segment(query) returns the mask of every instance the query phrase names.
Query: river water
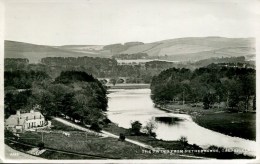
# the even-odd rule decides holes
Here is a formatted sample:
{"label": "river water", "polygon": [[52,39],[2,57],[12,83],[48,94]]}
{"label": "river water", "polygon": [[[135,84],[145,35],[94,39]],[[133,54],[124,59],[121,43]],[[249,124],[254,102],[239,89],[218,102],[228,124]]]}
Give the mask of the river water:
{"label": "river water", "polygon": [[[109,119],[113,122],[118,124],[120,127],[129,128],[131,127],[131,121],[135,121],[137,120],[144,125],[151,119],[155,120],[157,125],[157,129],[155,130],[158,139],[169,140],[178,140],[181,136],[185,136],[190,144],[197,144],[203,148],[207,148],[208,146],[213,145],[221,147],[230,148],[234,149],[238,151],[243,151],[244,154],[255,155],[256,149],[256,142],[236,137],[231,137],[202,127],[193,122],[189,115],[181,114],[175,114],[166,112],[154,107],[154,105],[150,97],[150,89],[111,89],[108,95],[109,100],[108,103],[108,110],[107,114]],[[171,118],[176,118],[181,121],[171,121]]]}

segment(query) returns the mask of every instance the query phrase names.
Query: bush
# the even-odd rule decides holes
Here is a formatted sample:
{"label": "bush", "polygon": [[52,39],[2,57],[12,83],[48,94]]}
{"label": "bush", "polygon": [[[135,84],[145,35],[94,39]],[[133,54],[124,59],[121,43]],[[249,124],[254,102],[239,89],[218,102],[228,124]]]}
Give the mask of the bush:
{"label": "bush", "polygon": [[156,137],[156,133],[152,131],[154,131],[157,127],[157,125],[155,121],[156,120],[151,119],[147,122],[146,127],[145,125],[143,129],[146,131],[146,135],[147,133],[150,137],[151,136],[155,138]]}
{"label": "bush", "polygon": [[96,132],[100,132],[102,129],[99,125],[98,123],[92,123],[90,129],[96,131]]}
{"label": "bush", "polygon": [[125,137],[126,138],[124,134],[120,133],[119,140],[120,141],[125,141]]}
{"label": "bush", "polygon": [[150,135],[151,136],[155,138],[157,137],[155,136],[157,136],[155,132],[151,132]]}
{"label": "bush", "polygon": [[142,125],[139,121],[135,121],[131,123],[131,127],[130,131],[131,129],[131,134],[136,135],[140,135],[140,131],[142,127]]}
{"label": "bush", "polygon": [[37,145],[40,151],[41,150],[44,148],[44,143],[43,142],[39,142],[41,143],[37,143],[39,144]]}
{"label": "bush", "polygon": [[107,118],[106,118],[102,121],[106,124],[112,123],[111,122],[111,120]]}
{"label": "bush", "polygon": [[184,145],[182,146],[186,146],[188,143],[187,137],[183,136],[180,136],[182,137],[178,140]]}
{"label": "bush", "polygon": [[4,132],[4,137],[7,138],[11,139],[18,140],[18,137],[13,134],[13,132],[9,131],[11,130],[5,129]]}

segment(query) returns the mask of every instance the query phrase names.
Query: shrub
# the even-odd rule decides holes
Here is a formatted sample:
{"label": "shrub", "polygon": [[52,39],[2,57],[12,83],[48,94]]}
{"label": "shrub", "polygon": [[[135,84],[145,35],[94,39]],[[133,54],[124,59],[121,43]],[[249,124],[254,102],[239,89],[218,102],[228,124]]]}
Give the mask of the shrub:
{"label": "shrub", "polygon": [[131,134],[135,135],[139,135],[140,133],[141,127],[142,129],[142,125],[139,121],[135,121],[131,123],[131,127],[130,131],[131,129]]}
{"label": "shrub", "polygon": [[156,133],[154,132],[153,132],[157,127],[157,126],[156,122],[152,119],[151,119],[147,122],[146,127],[145,125],[143,129],[146,131],[146,135],[147,133],[150,137],[151,136],[155,138],[156,137]]}
{"label": "shrub", "polygon": [[96,131],[96,132],[100,132],[102,129],[99,125],[98,123],[92,123],[90,129]]}
{"label": "shrub", "polygon": [[37,143],[39,144],[37,145],[40,151],[41,150],[44,148],[44,143],[43,142],[39,142],[41,143]]}
{"label": "shrub", "polygon": [[178,140],[184,145],[182,146],[186,146],[188,143],[187,137],[183,136],[180,136],[182,137]]}
{"label": "shrub", "polygon": [[119,140],[120,141],[125,141],[125,137],[126,138],[124,134],[120,133]]}
{"label": "shrub", "polygon": [[106,124],[112,123],[111,122],[111,120],[107,118],[106,118],[102,121]]}
{"label": "shrub", "polygon": [[16,140],[19,138],[12,133],[14,132],[9,131],[11,130],[5,129],[4,132],[4,137],[6,138],[10,138]]}
{"label": "shrub", "polygon": [[150,135],[151,136],[155,138],[157,137],[155,136],[157,136],[155,132],[151,132]]}

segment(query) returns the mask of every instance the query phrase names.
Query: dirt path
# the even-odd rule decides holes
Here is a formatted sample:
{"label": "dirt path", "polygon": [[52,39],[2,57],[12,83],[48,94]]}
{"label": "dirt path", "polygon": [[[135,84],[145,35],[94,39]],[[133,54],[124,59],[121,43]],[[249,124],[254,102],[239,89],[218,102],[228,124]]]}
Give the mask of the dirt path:
{"label": "dirt path", "polygon": [[[80,126],[75,124],[63,119],[59,118],[53,118],[56,120],[62,123],[77,129],[91,133],[97,133],[93,131],[86,128],[84,128]],[[126,141],[132,143],[141,147],[149,149],[153,149],[152,147],[143,143],[129,139],[126,139]],[[119,136],[106,131],[102,130],[100,134],[101,135],[104,137],[120,138],[119,137]]]}
{"label": "dirt path", "polygon": [[[59,118],[53,118],[56,120],[64,124],[80,130],[92,133],[94,132],[95,133],[94,131],[88,129],[75,124],[63,119]],[[154,150],[155,150],[152,146],[145,144],[141,142],[129,139],[124,140],[126,141],[139,146],[147,149]],[[100,134],[103,136],[115,138],[119,138],[119,136],[106,131],[102,130]],[[194,156],[186,155],[178,155],[182,157],[187,157],[199,159],[206,159],[208,158]]]}

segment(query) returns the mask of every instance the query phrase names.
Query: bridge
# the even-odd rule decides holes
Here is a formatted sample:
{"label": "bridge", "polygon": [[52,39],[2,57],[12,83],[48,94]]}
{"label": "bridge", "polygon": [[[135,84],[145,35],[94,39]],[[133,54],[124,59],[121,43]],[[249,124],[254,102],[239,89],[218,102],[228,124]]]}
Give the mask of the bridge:
{"label": "bridge", "polygon": [[119,84],[117,83],[125,84],[128,79],[131,79],[128,77],[115,77],[111,78],[97,78],[101,83],[106,84],[112,84],[114,83]]}

